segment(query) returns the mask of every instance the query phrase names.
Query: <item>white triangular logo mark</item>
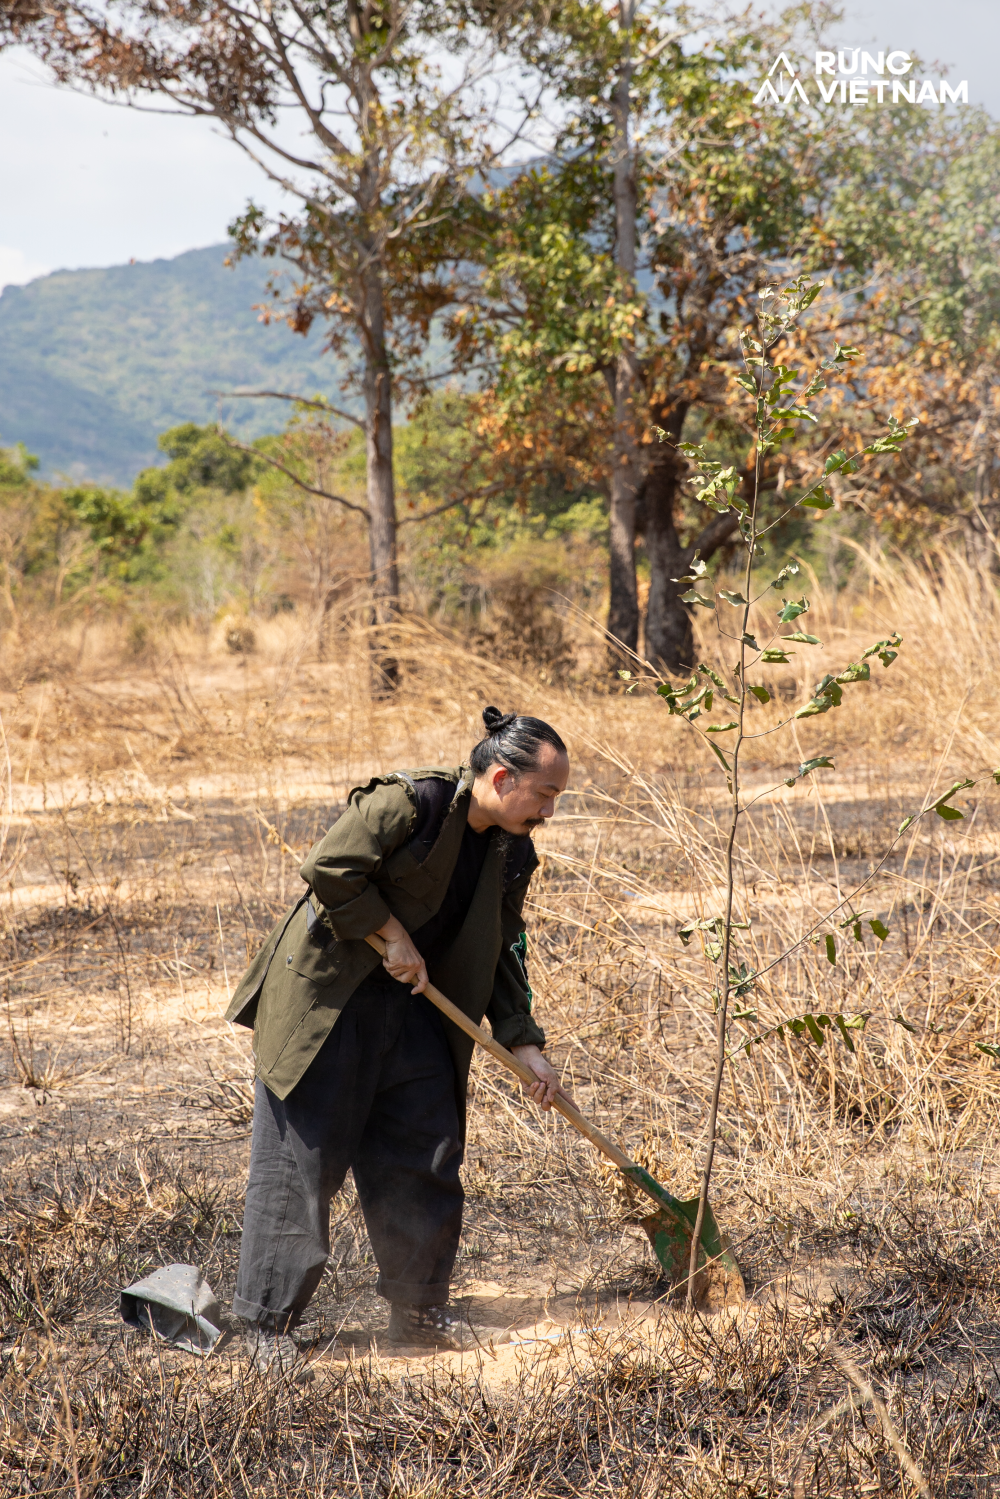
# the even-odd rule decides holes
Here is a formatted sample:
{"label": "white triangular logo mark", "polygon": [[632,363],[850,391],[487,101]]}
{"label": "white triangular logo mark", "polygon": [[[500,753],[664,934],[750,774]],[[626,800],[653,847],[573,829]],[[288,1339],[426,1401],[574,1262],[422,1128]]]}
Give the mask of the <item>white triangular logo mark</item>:
{"label": "white triangular logo mark", "polygon": [[796,71],[792,66],[783,52],[769,69],[768,78],[772,75],[779,66],[783,66],[785,71],[793,78],[796,76]]}

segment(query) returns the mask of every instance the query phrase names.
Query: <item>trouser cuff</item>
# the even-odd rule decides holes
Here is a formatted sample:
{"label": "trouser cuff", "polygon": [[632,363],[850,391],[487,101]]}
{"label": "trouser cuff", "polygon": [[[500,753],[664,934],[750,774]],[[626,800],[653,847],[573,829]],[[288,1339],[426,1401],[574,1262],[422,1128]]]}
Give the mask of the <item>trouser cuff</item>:
{"label": "trouser cuff", "polygon": [[391,1302],[397,1302],[419,1307],[438,1306],[447,1304],[449,1298],[450,1286],[449,1282],[431,1284],[391,1281],[380,1275],[376,1285],[376,1294]]}
{"label": "trouser cuff", "polygon": [[234,1314],[270,1332],[288,1332],[298,1324],[302,1313],[295,1311],[276,1312],[259,1304],[247,1300],[237,1295],[233,1298],[232,1309]]}

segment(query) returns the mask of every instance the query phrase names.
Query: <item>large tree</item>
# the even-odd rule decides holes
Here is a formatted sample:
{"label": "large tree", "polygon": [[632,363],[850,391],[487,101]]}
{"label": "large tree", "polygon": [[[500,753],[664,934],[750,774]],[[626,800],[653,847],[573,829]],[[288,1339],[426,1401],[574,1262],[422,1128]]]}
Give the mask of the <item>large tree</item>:
{"label": "large tree", "polygon": [[[737,332],[750,321],[757,290],[796,266],[825,279],[829,290],[810,325],[812,339],[841,337],[886,321],[884,288],[908,266],[910,286],[931,272],[936,252],[929,236],[912,234],[913,218],[926,219],[927,177],[964,154],[965,120],[908,106],[849,110],[791,105],[768,112],[753,108],[746,80],[787,40],[789,21],[718,31],[694,51],[684,41],[693,21],[667,0],[646,0],[632,9],[579,0],[577,4],[535,9],[518,42],[562,102],[558,150],[492,195],[495,228],[487,243],[484,307],[459,319],[468,354],[492,356],[497,375],[494,426],[512,430],[508,454],[526,451],[535,470],[542,457],[579,475],[585,449],[613,516],[622,514],[623,475],[636,474],[635,507],[650,566],[644,654],[674,671],[692,663],[692,624],[678,583],[697,549],[706,560],[733,534],[732,515],[692,525],[682,498],[686,468],[676,446],[693,422],[716,438],[748,473],[754,465],[752,439],[733,398],[739,364]],[[629,648],[635,648],[633,559],[612,523],[609,628]],[[899,316],[925,355],[934,335],[920,294]],[[769,464],[764,487],[783,487],[797,477],[795,456]],[[850,396],[878,407],[878,385],[861,374]],[[632,198],[621,183],[624,156],[631,162]],[[622,78],[630,83],[624,132]],[[906,351],[911,372],[919,357],[913,344]],[[832,433],[837,427],[835,399],[828,407]]]}
{"label": "large tree", "polygon": [[340,416],[361,423],[365,432],[371,570],[378,617],[392,617],[398,597],[396,517],[392,454],[393,398],[409,377],[419,383],[431,319],[451,298],[461,250],[461,223],[477,202],[467,190],[470,173],[502,148],[488,72],[503,11],[480,18],[455,0],[249,0],[7,0],[2,10],[4,35],[30,45],[60,83],[83,87],[108,100],[212,119],[285,192],[289,208],[271,218],[253,205],[233,228],[238,253],[263,252],[292,275],[272,278],[273,310],[301,332],[321,318],[330,347],[350,361],[345,389],[360,399],[341,403]]}

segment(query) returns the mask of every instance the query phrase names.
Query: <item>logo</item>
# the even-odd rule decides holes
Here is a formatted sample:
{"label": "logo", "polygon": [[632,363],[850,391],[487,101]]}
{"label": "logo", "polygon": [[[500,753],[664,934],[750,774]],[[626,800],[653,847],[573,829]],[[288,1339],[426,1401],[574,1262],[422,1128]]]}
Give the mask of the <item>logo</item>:
{"label": "logo", "polygon": [[968,103],[968,80],[952,85],[945,79],[932,80],[909,77],[913,64],[910,54],[901,50],[870,52],[857,48],[842,48],[837,51],[818,50],[815,54],[815,72],[813,78],[801,79],[785,52],[779,54],[753,99],[755,105],[789,105],[838,102],[846,107],[905,103],[942,106],[948,103]]}

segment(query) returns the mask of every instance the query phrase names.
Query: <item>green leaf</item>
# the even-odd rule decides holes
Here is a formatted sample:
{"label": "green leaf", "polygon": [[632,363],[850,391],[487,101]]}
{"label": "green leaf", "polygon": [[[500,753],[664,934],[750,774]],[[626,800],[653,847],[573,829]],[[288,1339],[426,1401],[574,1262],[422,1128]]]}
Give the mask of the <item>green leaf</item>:
{"label": "green leaf", "polygon": [[740,638],[741,642],[757,652],[760,648],[753,635],[748,632],[744,632]]}
{"label": "green leaf", "polygon": [[723,950],[722,944],[715,940],[705,942],[704,951],[711,961],[716,961],[721,957]]}
{"label": "green leaf", "polygon": [[996,784],[1000,785],[1000,767],[992,772],[992,777]]}
{"label": "green leaf", "polygon": [[863,661],[877,654],[882,661],[883,666],[887,667],[896,657],[898,653],[898,647],[902,644],[902,639],[898,632],[888,639],[877,642],[862,653],[861,660]]}
{"label": "green leaf", "polygon": [[852,1054],[857,1050],[849,1033],[848,1024],[843,1015],[838,1013],[834,1017],[834,1021],[840,1033],[844,1043]]}
{"label": "green leaf", "polygon": [[741,593],[733,591],[719,589],[719,596],[733,606],[745,606],[748,601]]}
{"label": "green leaf", "polygon": [[971,787],[976,783],[972,780],[966,779],[961,781],[956,781],[949,790],[942,795],[933,805],[933,810],[941,817],[946,820],[964,820],[964,814],[957,809],[947,805],[951,797],[959,791]]}
{"label": "green leaf", "polygon": [[808,600],[804,596],[797,602],[784,601],[784,606],[778,613],[779,622],[787,623],[792,621],[802,614],[808,611],[810,605]]}
{"label": "green leaf", "polygon": [[840,471],[848,461],[847,455],[840,449],[826,459],[824,467],[824,474],[827,475]]}
{"label": "green leaf", "polygon": [[704,732],[709,733],[719,733],[728,732],[738,728],[738,721],[730,721],[729,723],[718,725],[710,725],[706,727]]}
{"label": "green leaf", "polygon": [[852,934],[856,943],[860,943],[862,940],[862,930],[860,921],[855,921],[852,926]]}
{"label": "green leaf", "polygon": [[841,346],[837,342],[833,359],[833,363],[839,364],[860,358],[861,354],[860,350],[853,346]]}
{"label": "green leaf", "polygon": [[763,651],[761,658],[763,662],[771,664],[786,664],[790,659],[790,655],[780,648],[769,647]]}
{"label": "green leaf", "polygon": [[839,683],[844,685],[858,681],[870,680],[870,668],[866,662],[852,663],[841,673],[836,676],[835,680]]}
{"label": "green leaf", "polygon": [[791,642],[818,645],[822,644],[819,638],[801,631],[797,631],[786,636],[780,637],[782,640]]}
{"label": "green leaf", "polygon": [[792,562],[782,568],[777,577],[773,580],[769,586],[774,589],[780,589],[789,578],[799,573],[800,569],[798,563]]}
{"label": "green leaf", "polygon": [[827,960],[832,965],[836,965],[836,945],[834,935],[829,933],[825,937],[825,944]]}
{"label": "green leaf", "polygon": [[834,762],[827,756],[818,756],[801,763],[799,767],[799,775],[804,776],[817,769],[824,768],[836,769]]}
{"label": "green leaf", "polygon": [[708,745],[719,760],[726,773],[728,783],[731,768],[729,763],[720,747],[710,740],[707,740]]}
{"label": "green leaf", "polygon": [[908,1032],[914,1035],[918,1033],[917,1027],[905,1019],[900,1013],[892,1017],[893,1021]]}
{"label": "green leaf", "polygon": [[830,1024],[829,1017],[825,1016],[816,1017],[807,1012],[802,1018],[805,1026],[814,1042],[820,1047],[823,1045],[825,1038],[818,1022],[825,1020],[828,1026]]}
{"label": "green leaf", "polygon": [[889,934],[888,930],[879,918],[873,918],[868,921],[868,925],[873,933],[880,942],[884,942]]}
{"label": "green leaf", "polygon": [[702,595],[693,589],[689,589],[684,593],[679,595],[680,601],[687,603],[698,605],[714,610],[715,604],[713,599]]}
{"label": "green leaf", "polygon": [[806,495],[795,502],[800,508],[813,508],[824,512],[834,507],[834,501],[822,487],[814,492]]}
{"label": "green leaf", "polygon": [[976,1042],[975,1047],[983,1054],[995,1060],[1000,1060],[1000,1046],[988,1043]]}
{"label": "green leaf", "polygon": [[708,463],[708,458],[705,449],[702,445],[683,442],[677,444],[677,449],[687,457],[691,459],[695,459],[702,463]]}
{"label": "green leaf", "polygon": [[824,698],[814,699],[794,713],[793,717],[797,720],[826,713],[834,705],[830,699]]}
{"label": "green leaf", "polygon": [[757,685],[749,685],[748,690],[760,703],[765,704],[770,701],[770,694],[763,686]]}
{"label": "green leaf", "polygon": [[910,815],[903,819],[898,828],[898,834],[902,834],[915,820],[914,816]]}

